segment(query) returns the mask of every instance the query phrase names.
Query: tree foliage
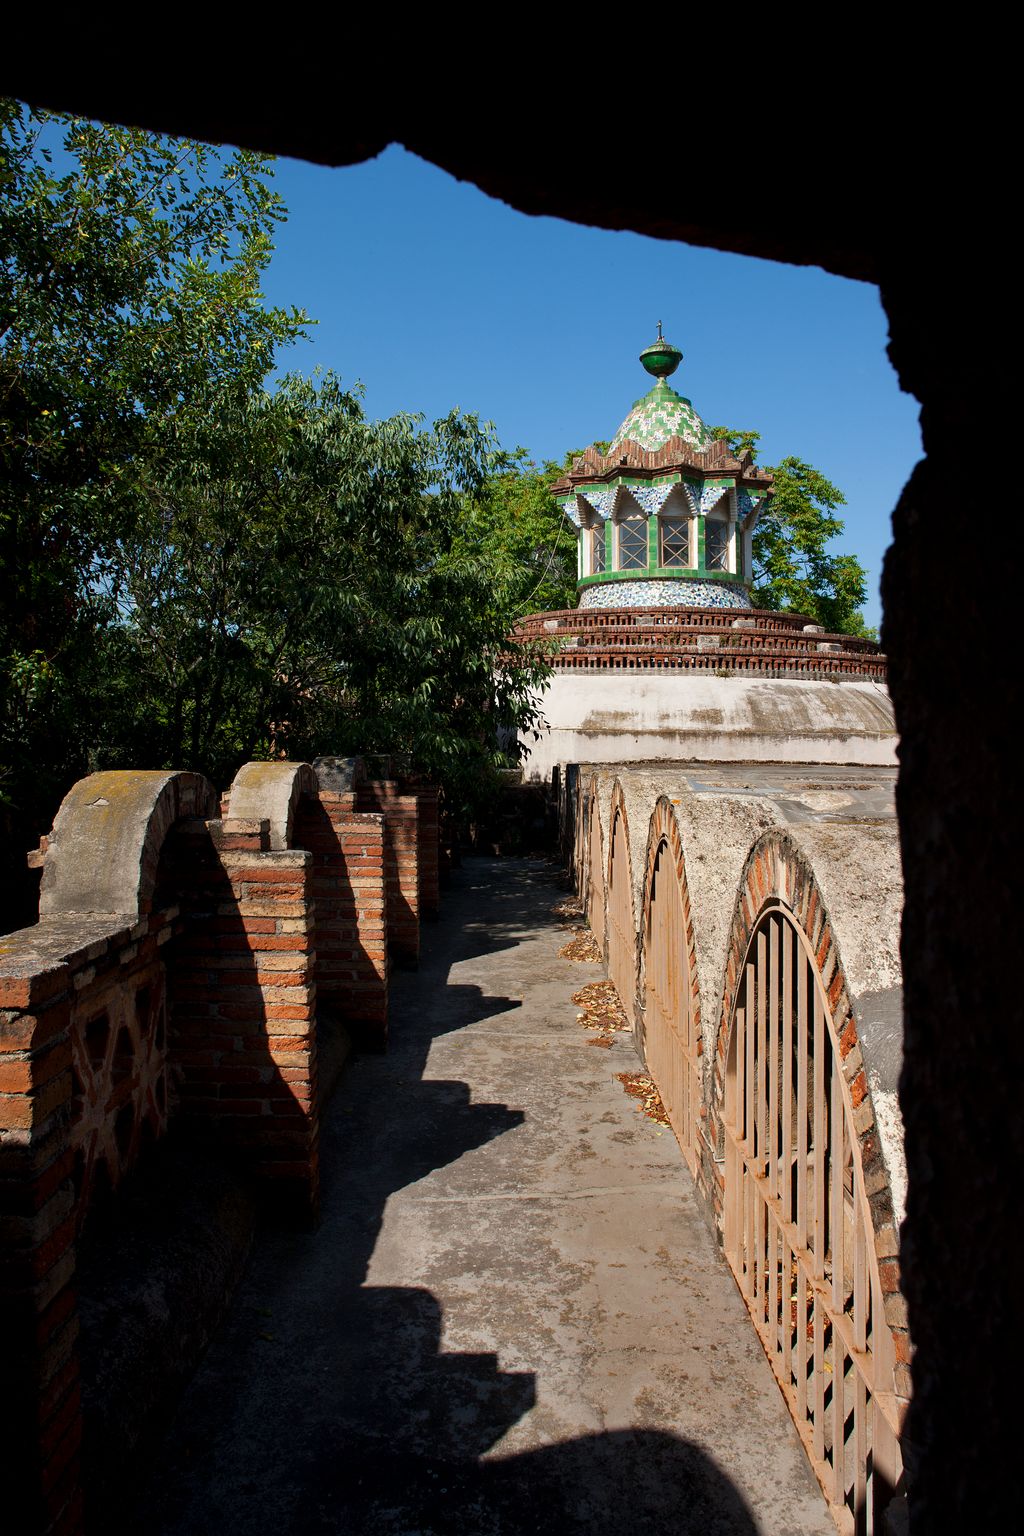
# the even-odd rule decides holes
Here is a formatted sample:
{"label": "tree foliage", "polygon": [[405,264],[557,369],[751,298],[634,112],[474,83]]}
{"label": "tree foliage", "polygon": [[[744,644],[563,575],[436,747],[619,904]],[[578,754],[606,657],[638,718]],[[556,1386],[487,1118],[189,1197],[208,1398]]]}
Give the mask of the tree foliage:
{"label": "tree foliage", "polygon": [[[759,608],[803,612],[832,632],[871,636],[859,610],[867,595],[866,572],[855,555],[830,553],[829,544],[844,532],[844,522],[834,514],[846,502],[843,493],[815,468],[799,458],[790,455],[775,466],[767,467],[774,477],[773,494],[759,520],[753,536],[753,604]],[[726,440],[735,454],[754,450],[761,434],[715,426],[712,430],[714,437]]]}
{"label": "tree foliage", "polygon": [[538,466],[522,448],[497,457],[482,490],[466,504],[466,539],[483,543],[510,568],[516,605],[521,613],[574,607],[576,601],[577,571],[575,532],[551,495],[551,487],[566,471],[579,450],[569,453],[561,463],[549,460]]}
{"label": "tree foliage", "polygon": [[119,549],[134,536],[147,484],[186,451],[195,425],[218,393],[261,381],[279,344],[299,333],[304,317],[264,307],[258,287],[281,204],[269,186],[269,163],[257,156],[27,110],[12,101],[0,101],[0,548],[6,592],[0,630],[0,792],[35,819],[87,761],[88,722],[98,690],[96,636],[110,619],[109,577]]}
{"label": "tree foliage", "polygon": [[[545,672],[539,660],[506,656],[504,643],[516,594],[515,571],[482,539],[470,548],[465,535],[464,501],[483,491],[497,448],[474,418],[454,413],[427,430],[410,415],[374,423],[365,417],[359,398],[330,373],[316,381],[289,376],[275,389],[226,398],[204,424],[189,455],[177,458],[150,488],[150,505],[135,539],[123,545],[110,585],[120,616],[106,637],[115,650],[131,650],[146,682],[136,695],[145,700],[158,759],[202,768],[223,782],[245,757],[364,751],[403,751],[464,799],[481,790],[497,761],[496,733],[533,721],[532,688]],[[123,742],[108,742],[104,757],[130,754],[142,723],[134,721]]]}
{"label": "tree foliage", "polygon": [[474,417],[453,414],[429,429],[410,415],[373,423],[334,376],[266,384],[281,349],[303,332],[305,315],[265,306],[259,287],[284,210],[271,186],[272,164],[258,156],[40,113],[3,100],[0,106],[0,539],[6,600],[0,624],[0,806],[21,837],[40,832],[73,779],[96,767],[144,764],[196,768],[223,784],[249,755],[402,750],[445,781],[456,800],[470,797],[500,759],[496,734],[536,720],[533,689],[546,670],[538,658],[505,654],[504,640],[523,594],[517,554],[465,513],[485,504],[505,459]]}

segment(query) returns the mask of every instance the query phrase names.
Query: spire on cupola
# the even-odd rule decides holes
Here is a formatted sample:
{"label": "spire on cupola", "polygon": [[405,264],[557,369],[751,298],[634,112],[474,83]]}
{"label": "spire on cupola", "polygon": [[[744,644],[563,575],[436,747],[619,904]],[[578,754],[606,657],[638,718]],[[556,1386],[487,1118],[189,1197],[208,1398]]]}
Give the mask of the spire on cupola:
{"label": "spire on cupola", "polygon": [[681,396],[667,381],[683,360],[682,352],[664,338],[659,320],[657,340],[641,352],[639,359],[645,370],[655,378],[655,384],[648,394],[635,402],[631,411],[619,428],[609,448],[609,455],[615,454],[625,442],[630,441],[645,452],[656,451],[675,436],[699,451],[707,449],[712,443],[711,435],[688,398]]}
{"label": "spire on cupola", "polygon": [[662,331],[662,322],[658,320],[658,339],[640,353],[639,360],[648,372],[658,378],[666,378],[676,371],[683,358],[681,351],[664,339]]}

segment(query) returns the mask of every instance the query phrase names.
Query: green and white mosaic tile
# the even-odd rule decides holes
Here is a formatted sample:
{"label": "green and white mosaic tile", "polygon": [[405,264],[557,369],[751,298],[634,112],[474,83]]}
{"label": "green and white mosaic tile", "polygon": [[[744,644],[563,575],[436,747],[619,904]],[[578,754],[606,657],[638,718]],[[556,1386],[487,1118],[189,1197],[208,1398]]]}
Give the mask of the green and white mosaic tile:
{"label": "green and white mosaic tile", "polygon": [[678,394],[665,379],[659,379],[647,395],[638,400],[619,429],[609,449],[609,456],[613,455],[628,438],[646,451],[655,452],[673,437],[678,436],[697,450],[707,449],[714,439],[688,399]]}

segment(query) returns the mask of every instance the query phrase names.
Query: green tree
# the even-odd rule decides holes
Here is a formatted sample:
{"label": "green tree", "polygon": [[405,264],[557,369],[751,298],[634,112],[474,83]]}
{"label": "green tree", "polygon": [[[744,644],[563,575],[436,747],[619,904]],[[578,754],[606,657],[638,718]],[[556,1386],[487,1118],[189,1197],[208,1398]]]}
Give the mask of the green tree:
{"label": "green tree", "polygon": [[262,380],[278,346],[299,332],[303,317],[265,308],[258,287],[281,205],[269,186],[270,164],[259,157],[34,111],[0,98],[0,552],[4,589],[0,618],[0,877],[5,895],[18,887],[24,846],[44,828],[70,782],[90,767],[89,742],[118,688],[101,640],[115,616],[109,579],[117,548],[138,521],[145,482],[190,441],[190,425],[228,380]]}
{"label": "green tree", "polygon": [[150,759],[198,769],[225,783],[240,762],[254,755],[363,751],[403,752],[444,784],[456,805],[486,792],[493,769],[507,761],[496,740],[534,722],[533,692],[547,671],[541,658],[509,652],[504,640],[515,613],[519,574],[504,552],[466,538],[464,507],[483,491],[498,455],[492,436],[472,418],[454,413],[427,430],[411,415],[369,422],[358,398],[330,374],[316,381],[288,376],[275,391],[229,390],[195,427],[191,451],[168,461],[162,475],[147,486],[148,511],[119,548],[109,581],[120,619],[104,633],[114,697],[92,751],[104,763],[139,761],[140,742],[148,739]]}
{"label": "green tree", "polygon": [[0,99],[0,550],[6,591],[0,626],[0,794],[22,819],[40,826],[70,779],[86,768],[90,717],[108,701],[109,690],[97,669],[97,637],[112,619],[110,574],[123,539],[130,537],[146,501],[145,486],[189,446],[194,424],[225,388],[259,384],[273,363],[276,348],[300,332],[304,316],[264,307],[258,286],[281,205],[269,184],[270,165],[261,157],[43,113]]}
{"label": "green tree", "polygon": [[520,613],[574,607],[576,599],[577,573],[575,532],[551,495],[551,487],[569,467],[578,450],[567,455],[562,463],[547,461],[538,467],[522,448],[497,457],[481,492],[466,505],[466,541],[484,545],[508,566],[515,586],[515,601]]}
{"label": "green tree", "polygon": [[[874,638],[874,632],[867,629],[860,608],[867,595],[866,572],[855,555],[830,553],[829,544],[844,532],[844,521],[834,514],[845,502],[844,494],[813,466],[792,455],[767,469],[774,475],[773,494],[761,516],[753,537],[753,603],[760,608],[803,612],[830,631]],[[712,429],[714,437],[726,440],[735,454],[755,450],[760,434],[718,426]]]}

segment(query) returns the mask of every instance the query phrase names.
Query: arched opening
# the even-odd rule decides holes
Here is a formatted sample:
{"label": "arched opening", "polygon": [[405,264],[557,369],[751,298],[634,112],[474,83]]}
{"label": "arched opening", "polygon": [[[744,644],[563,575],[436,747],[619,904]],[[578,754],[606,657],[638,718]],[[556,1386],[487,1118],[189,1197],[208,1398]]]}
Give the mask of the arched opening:
{"label": "arched opening", "polygon": [[852,1103],[827,997],[811,949],[785,906],[773,900],[763,909],[747,947],[736,997],[726,1063],[724,1131],[726,1255],[815,1471],[842,1530],[858,1533],[882,1532],[882,1517],[900,1475],[891,1337],[886,1322]]}
{"label": "arched opening", "polygon": [[595,788],[591,791],[585,870],[585,912],[595,941],[599,949],[604,952],[606,935],[604,871],[603,866],[603,842],[597,793]]}
{"label": "arched opening", "polygon": [[647,1067],[657,1086],[674,1131],[691,1171],[695,1170],[697,1127],[701,1097],[697,1023],[692,1005],[691,980],[684,895],[677,864],[677,855],[664,835],[657,844],[650,872],[645,929],[645,1002],[644,1051]]}
{"label": "arched opening", "polygon": [[632,1021],[634,1014],[636,974],[636,940],[627,821],[621,801],[617,796],[613,806],[607,889],[607,913],[608,971],[627,1016]]}

